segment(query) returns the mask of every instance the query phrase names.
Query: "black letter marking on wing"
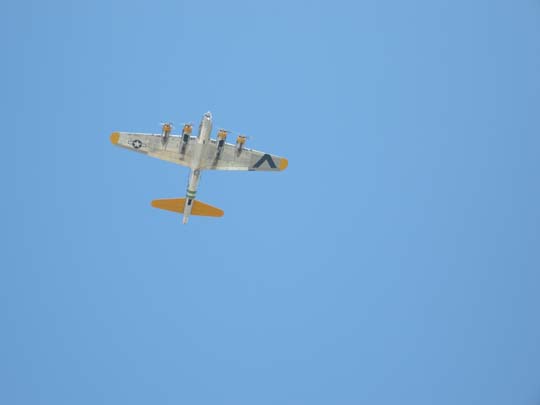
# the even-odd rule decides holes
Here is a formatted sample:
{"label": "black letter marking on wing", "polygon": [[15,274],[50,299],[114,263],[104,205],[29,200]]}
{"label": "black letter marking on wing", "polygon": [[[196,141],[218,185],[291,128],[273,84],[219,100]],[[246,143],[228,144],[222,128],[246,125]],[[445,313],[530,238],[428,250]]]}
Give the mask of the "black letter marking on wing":
{"label": "black letter marking on wing", "polygon": [[268,161],[270,168],[276,168],[276,166],[272,158],[269,154],[265,154],[254,164],[253,169],[259,168],[265,161]]}

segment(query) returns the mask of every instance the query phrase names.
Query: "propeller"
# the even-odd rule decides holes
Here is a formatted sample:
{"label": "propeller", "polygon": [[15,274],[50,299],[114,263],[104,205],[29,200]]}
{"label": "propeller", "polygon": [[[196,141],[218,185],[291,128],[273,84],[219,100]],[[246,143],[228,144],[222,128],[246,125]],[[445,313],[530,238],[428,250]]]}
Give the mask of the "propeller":
{"label": "propeller", "polygon": [[163,132],[165,127],[165,126],[169,126],[169,134],[174,128],[174,126],[172,122],[160,122],[160,124]]}
{"label": "propeller", "polygon": [[251,140],[255,138],[252,136],[243,135],[242,133],[235,131],[225,129],[221,128],[217,131],[223,131],[227,133],[228,134],[240,136],[244,137],[247,140]]}
{"label": "propeller", "polygon": [[[165,122],[160,122],[159,125],[160,125],[162,129],[164,125],[169,125],[172,133],[172,130],[176,128],[175,124],[173,122],[169,121],[167,123],[167,121]],[[182,128],[186,125],[193,127],[193,123],[189,122],[182,122],[184,123],[180,123],[180,127]]]}

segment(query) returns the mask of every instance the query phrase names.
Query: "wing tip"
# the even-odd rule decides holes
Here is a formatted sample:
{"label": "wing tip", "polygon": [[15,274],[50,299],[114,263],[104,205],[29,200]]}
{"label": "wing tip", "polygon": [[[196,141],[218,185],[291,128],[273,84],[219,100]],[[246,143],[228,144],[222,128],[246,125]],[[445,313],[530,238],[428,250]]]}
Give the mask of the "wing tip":
{"label": "wing tip", "polygon": [[114,145],[118,144],[120,136],[120,133],[118,132],[113,132],[110,136],[110,140],[113,145]]}
{"label": "wing tip", "polygon": [[285,170],[288,166],[288,159],[284,158],[281,158],[280,161],[279,166],[279,170],[281,171]]}

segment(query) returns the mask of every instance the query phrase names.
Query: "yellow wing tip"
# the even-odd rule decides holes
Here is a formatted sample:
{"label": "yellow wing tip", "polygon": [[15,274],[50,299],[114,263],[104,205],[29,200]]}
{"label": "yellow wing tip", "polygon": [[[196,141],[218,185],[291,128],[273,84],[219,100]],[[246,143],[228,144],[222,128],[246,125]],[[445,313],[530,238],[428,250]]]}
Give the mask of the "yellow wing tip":
{"label": "yellow wing tip", "polygon": [[279,170],[285,170],[288,166],[288,159],[284,158],[281,158],[279,165]]}
{"label": "yellow wing tip", "polygon": [[110,137],[110,140],[113,145],[114,145],[118,144],[120,136],[120,133],[118,132],[113,132]]}

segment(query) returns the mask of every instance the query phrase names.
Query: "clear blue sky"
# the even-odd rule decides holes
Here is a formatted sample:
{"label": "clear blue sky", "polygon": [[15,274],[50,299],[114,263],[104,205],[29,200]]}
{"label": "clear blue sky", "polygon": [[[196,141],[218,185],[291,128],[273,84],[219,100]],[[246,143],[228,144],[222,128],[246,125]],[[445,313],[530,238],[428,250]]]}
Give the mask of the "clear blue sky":
{"label": "clear blue sky", "polygon": [[[107,2],[9,1],[0,5],[2,159],[2,254],[0,277],[0,404],[480,404],[538,404],[540,400],[540,195],[538,186],[540,138],[540,3],[535,0],[388,1],[384,0],[313,2],[130,1]],[[226,211],[222,219],[195,218],[184,227],[179,216],[150,208],[151,199],[184,196],[188,169],[113,148],[108,139],[112,130],[156,132],[160,121],[196,121],[211,109],[216,125],[251,134],[250,147],[290,158],[285,173],[203,173],[198,197]]]}

